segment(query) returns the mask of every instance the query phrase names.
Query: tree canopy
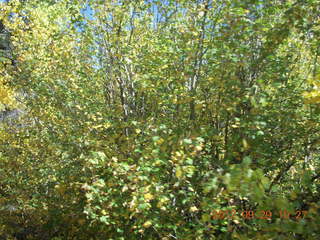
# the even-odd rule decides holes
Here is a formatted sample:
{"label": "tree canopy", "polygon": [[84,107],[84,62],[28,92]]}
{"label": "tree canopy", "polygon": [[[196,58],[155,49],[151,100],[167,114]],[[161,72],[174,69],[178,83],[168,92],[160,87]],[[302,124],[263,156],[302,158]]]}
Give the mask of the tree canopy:
{"label": "tree canopy", "polygon": [[[3,111],[0,123],[0,238],[11,240],[38,239],[42,240],[95,239],[159,239],[163,240],[176,239],[318,239],[320,226],[320,89],[319,51],[320,45],[320,0],[196,0],[160,0],[148,1],[144,0],[30,1],[12,0],[0,3],[0,111]],[[11,121],[5,120],[10,113],[17,113]]]}

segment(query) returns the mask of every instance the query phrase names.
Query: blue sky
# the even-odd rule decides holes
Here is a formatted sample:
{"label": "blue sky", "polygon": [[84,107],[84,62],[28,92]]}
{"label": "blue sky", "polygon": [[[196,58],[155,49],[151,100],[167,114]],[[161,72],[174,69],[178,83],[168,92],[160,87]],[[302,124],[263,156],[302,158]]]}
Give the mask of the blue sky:
{"label": "blue sky", "polygon": [[91,20],[93,19],[93,11],[87,3],[86,8],[83,8],[81,12],[83,14],[84,14],[85,17]]}

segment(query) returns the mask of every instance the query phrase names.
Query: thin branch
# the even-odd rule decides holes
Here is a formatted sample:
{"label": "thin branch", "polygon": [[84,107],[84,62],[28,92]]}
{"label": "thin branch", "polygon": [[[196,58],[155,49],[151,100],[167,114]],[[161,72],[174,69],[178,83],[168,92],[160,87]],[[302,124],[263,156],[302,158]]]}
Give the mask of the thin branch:
{"label": "thin branch", "polygon": [[289,163],[285,168],[281,170],[278,174],[273,180],[271,183],[269,188],[267,192],[270,193],[272,188],[283,176],[295,163],[295,161],[293,161]]}

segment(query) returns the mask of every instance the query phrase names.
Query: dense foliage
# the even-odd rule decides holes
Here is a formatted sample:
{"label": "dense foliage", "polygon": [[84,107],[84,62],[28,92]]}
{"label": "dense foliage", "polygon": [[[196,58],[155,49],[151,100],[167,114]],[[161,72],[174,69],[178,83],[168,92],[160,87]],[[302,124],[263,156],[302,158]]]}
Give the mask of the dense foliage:
{"label": "dense foliage", "polygon": [[0,3],[0,20],[4,27],[0,34],[0,96],[0,111],[20,110],[19,118],[3,119],[0,123],[0,239],[32,239],[49,240],[86,239],[182,239],[319,239],[320,233],[320,140],[320,73],[319,69],[320,39],[320,0],[191,0],[118,1],[104,0],[85,1],[14,0]]}

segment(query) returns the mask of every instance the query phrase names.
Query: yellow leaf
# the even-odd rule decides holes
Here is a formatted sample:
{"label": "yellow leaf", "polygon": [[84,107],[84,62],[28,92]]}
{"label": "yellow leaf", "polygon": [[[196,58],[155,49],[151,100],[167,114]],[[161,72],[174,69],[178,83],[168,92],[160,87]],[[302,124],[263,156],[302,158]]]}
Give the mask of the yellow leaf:
{"label": "yellow leaf", "polygon": [[183,173],[180,167],[179,166],[176,170],[176,174],[175,172],[177,178],[181,178]]}
{"label": "yellow leaf", "polygon": [[190,207],[190,212],[197,212],[198,210],[199,209],[195,206],[191,206],[193,207]]}
{"label": "yellow leaf", "polygon": [[247,150],[249,148],[249,144],[248,144],[246,139],[242,139],[244,149]]}
{"label": "yellow leaf", "polygon": [[203,214],[201,218],[203,222],[205,222],[209,221],[211,217],[210,216],[209,214]]}
{"label": "yellow leaf", "polygon": [[144,223],[143,226],[145,228],[149,228],[152,224],[152,222],[150,221],[148,221]]}
{"label": "yellow leaf", "polygon": [[102,215],[106,215],[107,214],[106,210],[103,209],[101,212]]}
{"label": "yellow leaf", "polygon": [[201,151],[202,150],[202,146],[201,145],[197,145],[195,148],[196,151]]}
{"label": "yellow leaf", "polygon": [[155,197],[151,194],[149,193],[145,193],[147,194],[144,194],[144,198],[149,201],[153,199]]}
{"label": "yellow leaf", "polygon": [[315,97],[311,98],[305,100],[306,105],[307,104],[311,104],[320,103],[320,96]]}

